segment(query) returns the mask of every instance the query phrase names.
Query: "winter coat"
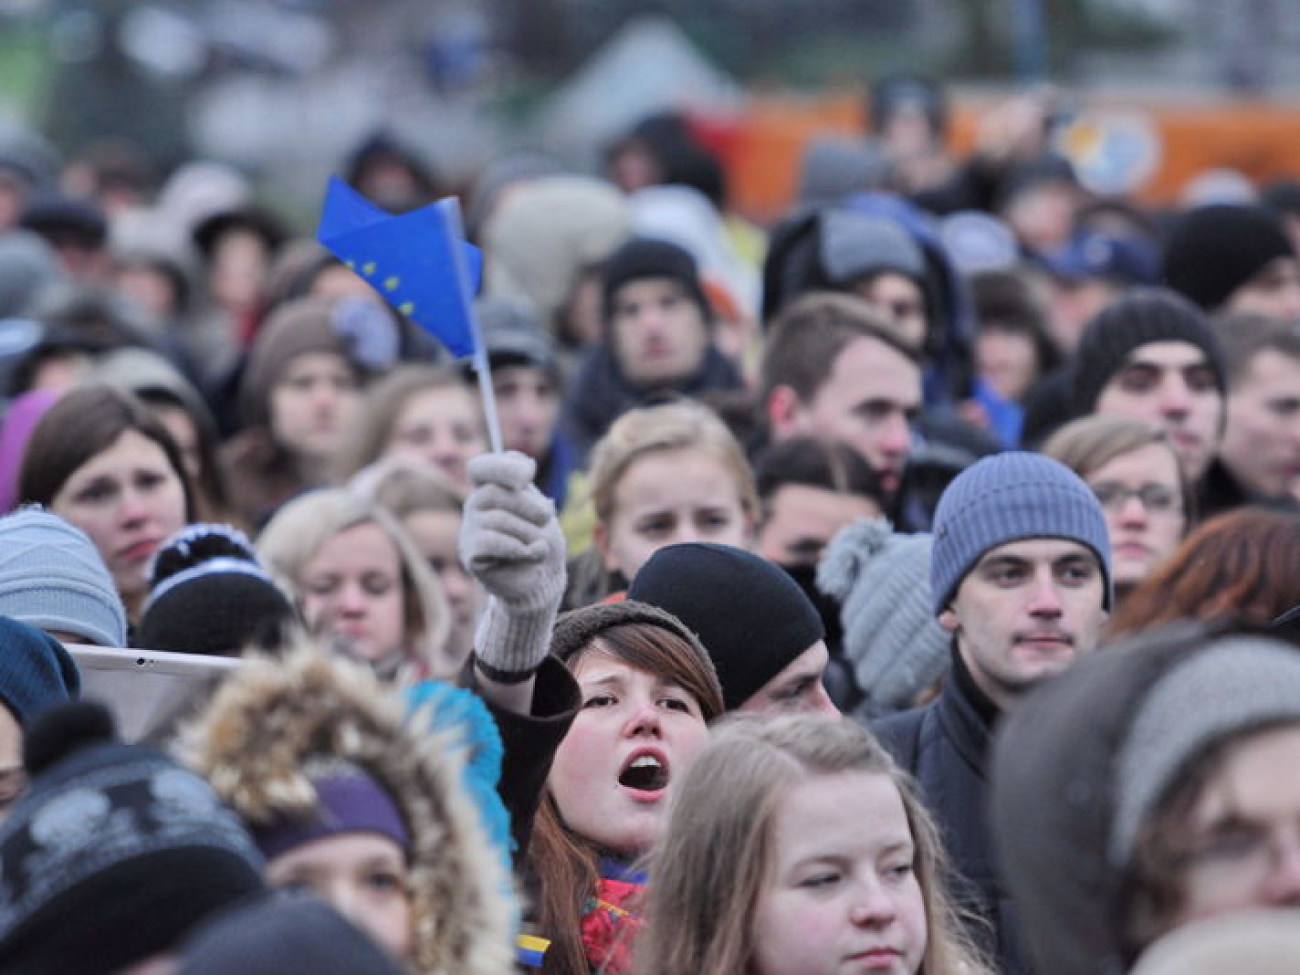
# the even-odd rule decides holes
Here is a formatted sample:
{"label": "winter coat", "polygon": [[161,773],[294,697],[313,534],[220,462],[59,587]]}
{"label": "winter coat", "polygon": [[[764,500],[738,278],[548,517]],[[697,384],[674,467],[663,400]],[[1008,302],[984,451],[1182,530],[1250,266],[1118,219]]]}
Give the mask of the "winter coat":
{"label": "winter coat", "polygon": [[218,793],[251,825],[268,824],[282,817],[311,815],[320,800],[303,767],[312,758],[339,758],[363,769],[395,800],[409,834],[413,970],[424,975],[503,975],[513,970],[515,911],[505,859],[491,844],[482,814],[463,781],[470,748],[458,725],[435,728],[420,710],[409,719],[401,696],[385,690],[369,670],[358,664],[308,646],[278,660],[250,660],[220,688],[207,712],[187,734],[182,749],[191,765],[207,777]]}
{"label": "winter coat", "polygon": [[917,779],[925,803],[939,825],[951,868],[950,884],[956,903],[989,925],[973,924],[970,936],[986,950],[1001,975],[1021,975],[1030,971],[1020,943],[1015,910],[996,870],[986,808],[988,784],[987,772],[992,723],[988,715],[992,702],[977,702],[978,691],[954,648],[952,674],[932,704],[878,721],[871,727],[898,763]]}
{"label": "winter coat", "polygon": [[1116,863],[1109,854],[1115,821],[1115,764],[1141,706],[1154,687],[1172,668],[1204,644],[1214,625],[1183,623],[1143,634],[1140,647],[1117,644],[1083,658],[1066,672],[1029,692],[998,730],[991,754],[990,814],[996,855],[1009,889],[1019,908],[1025,945],[1038,971],[1052,975],[1122,975],[1134,961],[1125,947],[1122,923],[1128,908],[1128,864]]}

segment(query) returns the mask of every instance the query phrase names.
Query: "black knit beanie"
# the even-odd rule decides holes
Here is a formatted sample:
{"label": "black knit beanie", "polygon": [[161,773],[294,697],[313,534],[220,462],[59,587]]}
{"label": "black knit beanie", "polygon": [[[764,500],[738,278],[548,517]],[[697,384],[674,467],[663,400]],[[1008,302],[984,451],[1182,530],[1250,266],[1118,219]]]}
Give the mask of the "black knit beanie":
{"label": "black knit beanie", "polygon": [[24,762],[33,777],[31,790],[20,799],[0,828],[0,970],[9,975],[48,975],[55,972],[107,975],[173,947],[199,920],[262,889],[261,858],[238,818],[222,805],[207,782],[158,751],[117,742],[110,714],[98,703],[59,705],[36,720],[25,741]]}
{"label": "black knit beanie", "polygon": [[611,255],[602,266],[603,304],[605,321],[612,320],[617,293],[624,285],[637,280],[651,278],[668,278],[679,282],[699,308],[706,324],[713,320],[712,310],[701,283],[696,263],[691,254],[682,247],[664,240],[641,238],[629,241]]}
{"label": "black knit beanie", "polygon": [[722,686],[724,704],[728,711],[736,709],[826,634],[819,613],[797,583],[776,564],[745,550],[713,543],[687,543],[667,546],[657,551],[638,573],[628,592],[629,598],[665,608],[696,633],[712,659]]}
{"label": "black knit beanie", "polygon": [[1214,311],[1226,303],[1232,294],[1272,261],[1281,257],[1296,257],[1295,251],[1277,216],[1261,206],[1230,204],[1214,204],[1193,209],[1175,223],[1165,246],[1161,278],[1169,287],[1189,298],[1206,311]]}
{"label": "black knit beanie", "polygon": [[1154,342],[1176,341],[1189,343],[1203,350],[1214,372],[1216,386],[1221,395],[1225,395],[1226,383],[1224,358],[1217,337],[1204,313],[1187,299],[1164,288],[1134,288],[1103,309],[1085,328],[1074,358],[1071,406],[1073,416],[1086,415],[1094,410],[1102,391],[1135,349]]}
{"label": "black knit beanie", "polygon": [[281,647],[299,618],[296,610],[260,562],[246,536],[230,526],[221,524],[197,524],[188,526],[170,538],[157,553],[151,572],[151,588],[132,644],[137,647],[199,654],[236,656],[251,646],[273,651]]}

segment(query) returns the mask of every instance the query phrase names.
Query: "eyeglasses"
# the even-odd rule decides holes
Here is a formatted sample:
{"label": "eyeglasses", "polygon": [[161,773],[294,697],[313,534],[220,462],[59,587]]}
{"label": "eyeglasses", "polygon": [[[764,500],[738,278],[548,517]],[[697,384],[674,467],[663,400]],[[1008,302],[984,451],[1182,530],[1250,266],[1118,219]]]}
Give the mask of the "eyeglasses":
{"label": "eyeglasses", "polygon": [[1138,488],[1131,488],[1117,482],[1107,481],[1091,485],[1093,492],[1101,506],[1108,512],[1117,513],[1123,510],[1130,498],[1136,497],[1148,513],[1172,513],[1181,510],[1181,501],[1179,493],[1161,484],[1148,483]]}

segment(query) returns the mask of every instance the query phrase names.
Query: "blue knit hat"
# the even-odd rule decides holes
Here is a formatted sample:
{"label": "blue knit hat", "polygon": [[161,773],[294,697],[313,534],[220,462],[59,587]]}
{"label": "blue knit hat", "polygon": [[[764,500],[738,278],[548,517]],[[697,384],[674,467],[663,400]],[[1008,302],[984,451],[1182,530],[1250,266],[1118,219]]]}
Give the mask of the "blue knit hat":
{"label": "blue knit hat", "polygon": [[35,715],[52,705],[75,700],[79,695],[81,683],[79,671],[75,662],[60,642],[34,627],[0,615],[0,704],[8,708],[20,726],[25,727]]}
{"label": "blue knit hat", "polygon": [[935,616],[945,609],[963,578],[987,551],[1012,541],[1034,538],[1062,538],[1080,542],[1097,554],[1104,580],[1103,606],[1109,610],[1113,599],[1109,537],[1103,511],[1088,485],[1065,465],[1043,455],[1013,450],[983,458],[956,477],[942,494],[936,511],[930,574]]}

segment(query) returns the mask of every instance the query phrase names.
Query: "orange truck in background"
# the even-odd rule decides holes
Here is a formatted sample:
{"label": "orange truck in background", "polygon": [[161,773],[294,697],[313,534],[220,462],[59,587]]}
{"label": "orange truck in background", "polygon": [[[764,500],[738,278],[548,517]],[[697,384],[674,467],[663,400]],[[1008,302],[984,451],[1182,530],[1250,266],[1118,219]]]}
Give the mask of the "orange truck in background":
{"label": "orange truck in background", "polygon": [[[1260,185],[1284,177],[1300,179],[1300,102],[1216,99],[1120,99],[1107,96],[1083,96],[1082,139],[1088,139],[1087,119],[1105,120],[1111,113],[1139,119],[1153,136],[1157,149],[1150,174],[1132,194],[1139,200],[1155,205],[1173,204],[1190,179],[1210,169],[1236,169]],[[811,138],[828,133],[865,134],[864,99],[859,92],[844,92],[811,99],[782,96],[756,96],[742,114],[725,118],[692,117],[701,136],[721,157],[728,176],[731,207],[764,225],[780,217],[794,198],[802,149]],[[950,140],[951,151],[959,157],[969,153],[980,114],[998,102],[990,96],[964,97],[959,94],[953,100]]]}

